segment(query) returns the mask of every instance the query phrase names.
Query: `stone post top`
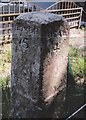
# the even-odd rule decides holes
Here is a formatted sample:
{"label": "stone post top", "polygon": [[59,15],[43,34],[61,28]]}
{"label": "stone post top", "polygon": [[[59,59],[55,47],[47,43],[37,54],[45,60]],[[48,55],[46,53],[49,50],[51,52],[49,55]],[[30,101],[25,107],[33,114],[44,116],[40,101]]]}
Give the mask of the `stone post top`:
{"label": "stone post top", "polygon": [[19,21],[20,20],[26,21],[35,22],[39,24],[47,24],[51,22],[56,21],[64,20],[64,18],[62,16],[50,13],[44,12],[31,12],[27,13],[24,13],[18,16],[18,17],[15,19]]}

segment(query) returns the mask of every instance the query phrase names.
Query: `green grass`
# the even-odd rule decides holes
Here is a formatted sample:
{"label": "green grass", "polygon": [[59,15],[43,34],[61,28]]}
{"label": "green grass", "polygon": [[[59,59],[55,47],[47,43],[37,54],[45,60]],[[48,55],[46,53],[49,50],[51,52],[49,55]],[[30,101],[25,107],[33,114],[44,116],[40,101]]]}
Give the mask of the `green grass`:
{"label": "green grass", "polygon": [[69,56],[70,56],[70,60],[72,67],[74,77],[79,77],[83,78],[84,76],[84,72],[86,75],[85,70],[86,69],[84,64],[86,64],[86,61],[84,61],[84,58],[81,53],[81,50],[80,50],[76,48],[70,47]]}
{"label": "green grass", "polygon": [[7,62],[10,63],[11,63],[12,54],[11,50],[8,50],[6,57]]}
{"label": "green grass", "polygon": [[4,51],[6,52],[2,54],[0,61],[0,70],[2,74],[7,71],[6,68],[7,70],[7,66],[6,65],[10,63],[11,63],[12,55],[11,49],[9,47],[8,50]]}
{"label": "green grass", "polygon": [[7,118],[9,118],[11,106],[11,101],[10,90],[9,83],[11,80],[10,76],[6,76],[8,77],[4,77],[0,78],[0,86],[2,89],[2,117]]}
{"label": "green grass", "polygon": [[0,87],[2,87],[3,91],[4,89],[9,87],[10,80],[11,80],[10,76],[6,76],[8,77],[1,77],[0,80]]}
{"label": "green grass", "polygon": [[2,90],[2,116],[5,118],[9,118],[10,113],[10,109],[11,105],[10,106],[11,101],[10,90],[10,85],[11,79],[10,75],[9,71],[10,73],[11,61],[12,57],[11,50],[11,44],[7,45],[4,45],[2,50],[3,50],[1,54],[0,52],[0,74],[1,72],[0,76],[1,74],[0,79],[0,87]]}

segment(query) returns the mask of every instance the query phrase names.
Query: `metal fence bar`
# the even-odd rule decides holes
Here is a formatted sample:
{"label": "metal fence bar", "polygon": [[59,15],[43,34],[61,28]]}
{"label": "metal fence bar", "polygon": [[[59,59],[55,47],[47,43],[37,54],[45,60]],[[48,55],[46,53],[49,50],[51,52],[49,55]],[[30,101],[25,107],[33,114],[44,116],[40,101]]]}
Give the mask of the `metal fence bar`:
{"label": "metal fence bar", "polygon": [[[10,16],[8,16],[8,22],[9,20],[8,27],[8,41],[10,38],[10,33],[9,35],[10,31]],[[10,14],[10,4],[8,4],[8,14]]]}
{"label": "metal fence bar", "polygon": [[82,13],[83,9],[81,8],[80,18],[79,23],[79,29],[81,24]]}
{"label": "metal fence bar", "polygon": [[[2,13],[0,15],[0,19],[1,17],[0,23],[2,28],[0,28],[1,33],[0,34],[1,34],[0,37],[1,35],[0,40],[0,45],[2,40],[2,44],[8,42],[11,38],[11,33],[12,35],[11,31],[12,27],[11,26],[13,20],[15,20],[15,18],[23,12],[25,12],[25,7],[23,2],[22,10],[21,11],[20,3],[19,1],[18,8],[18,12],[16,9],[16,5],[17,4],[13,3],[13,6],[9,6],[11,5],[9,3],[7,7],[8,10],[6,11],[4,8],[4,4],[2,7]],[[10,7],[14,7],[13,8],[13,10],[11,11],[12,8]],[[27,12],[29,12],[29,7],[28,10]]]}
{"label": "metal fence bar", "polygon": [[[5,34],[5,22],[4,24],[5,19],[2,15],[2,23],[3,21],[2,26],[3,30],[2,28],[2,34],[4,35]],[[4,14],[4,6],[2,6],[2,14]],[[3,36],[2,42],[3,41],[4,43],[5,37],[6,36]]]}
{"label": "metal fence bar", "polygon": [[58,2],[57,5],[59,9],[52,9],[52,11],[50,7],[46,9],[47,12],[56,13],[54,14],[62,15],[68,22],[70,26],[70,28],[74,27],[78,27],[79,28],[81,23],[82,9],[83,8],[78,6],[73,2]]}
{"label": "metal fence bar", "polygon": [[28,4],[28,12],[30,12],[29,3]]}
{"label": "metal fence bar", "polygon": [[54,11],[68,11],[66,10],[70,11],[73,10],[71,11],[80,10],[83,8],[81,7],[78,8],[73,8],[69,9],[71,8],[67,9],[58,9],[50,10],[45,10],[47,11],[51,11],[49,12]]}
{"label": "metal fence bar", "polygon": [[86,107],[86,103],[82,106],[72,114],[65,120],[68,120],[74,116],[79,112],[85,107]]}

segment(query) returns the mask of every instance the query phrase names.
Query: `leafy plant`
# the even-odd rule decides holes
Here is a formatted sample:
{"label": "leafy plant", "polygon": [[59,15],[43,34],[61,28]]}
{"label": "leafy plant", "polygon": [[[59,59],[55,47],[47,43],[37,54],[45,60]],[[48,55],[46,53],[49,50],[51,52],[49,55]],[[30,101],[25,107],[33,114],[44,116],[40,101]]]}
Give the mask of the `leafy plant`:
{"label": "leafy plant", "polygon": [[7,53],[7,62],[10,63],[11,63],[12,54],[10,49]]}
{"label": "leafy plant", "polygon": [[74,77],[75,76],[83,77],[84,73],[84,60],[81,56],[79,59],[78,57],[74,64],[72,64],[73,68]]}
{"label": "leafy plant", "polygon": [[8,118],[10,114],[10,109],[11,105],[10,102],[11,104],[10,90],[9,84],[10,80],[10,76],[6,76],[8,77],[4,77],[0,78],[0,86],[2,89],[2,116]]}
{"label": "leafy plant", "polygon": [[1,77],[0,80],[0,87],[2,87],[3,91],[4,89],[9,87],[10,77],[11,76],[6,76],[8,77]]}
{"label": "leafy plant", "polygon": [[69,56],[75,58],[73,57],[77,58],[75,57],[80,56],[81,51],[79,49],[75,48],[74,48],[71,46],[70,45]]}
{"label": "leafy plant", "polygon": [[72,66],[73,73],[75,77],[81,77],[81,79],[84,75],[84,71],[85,73],[84,69],[86,69],[83,67],[85,67],[84,64],[85,63],[86,64],[85,60],[84,62],[84,56],[83,58],[80,50],[76,48],[70,47],[70,49],[69,53],[70,59]]}

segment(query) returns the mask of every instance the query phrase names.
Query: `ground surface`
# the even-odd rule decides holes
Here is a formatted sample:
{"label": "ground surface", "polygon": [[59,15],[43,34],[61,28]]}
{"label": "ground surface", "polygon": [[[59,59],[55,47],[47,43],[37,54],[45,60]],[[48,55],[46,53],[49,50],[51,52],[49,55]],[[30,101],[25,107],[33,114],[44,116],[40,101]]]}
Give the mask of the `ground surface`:
{"label": "ground surface", "polygon": [[70,30],[70,36],[69,45],[71,45],[76,48],[82,49],[85,45],[84,42],[85,44],[86,35],[86,31],[79,29],[74,29],[76,28]]}

